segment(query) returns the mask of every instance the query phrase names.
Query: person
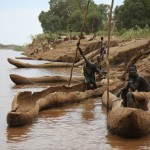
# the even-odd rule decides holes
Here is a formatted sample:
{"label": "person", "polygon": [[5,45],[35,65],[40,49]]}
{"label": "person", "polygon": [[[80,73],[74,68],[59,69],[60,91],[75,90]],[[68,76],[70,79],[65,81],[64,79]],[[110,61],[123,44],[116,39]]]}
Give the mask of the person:
{"label": "person", "polygon": [[150,83],[143,77],[139,75],[138,76],[137,70],[135,65],[133,65],[129,67],[128,72],[128,82],[126,86],[122,89],[121,90],[117,95],[119,98],[120,94],[123,100],[123,106],[128,107],[139,108],[144,110],[148,110],[148,106],[147,105],[150,99]]}
{"label": "person", "polygon": [[102,67],[102,58],[99,56],[97,56],[97,58],[95,62],[96,66],[97,65],[101,71]]}
{"label": "person", "polygon": [[100,58],[101,56],[103,62],[104,59],[104,54],[106,54],[106,45],[104,41],[104,39],[105,38],[101,37],[100,46],[99,46]]}
{"label": "person", "polygon": [[82,51],[79,45],[80,45],[79,41],[77,44],[77,47],[80,53],[85,61],[85,63],[83,67],[83,72],[85,79],[85,80],[87,84],[87,88],[88,90],[91,89],[96,89],[97,87],[95,77],[95,75],[96,71],[99,75],[103,76],[102,72],[101,71],[96,64],[93,63],[87,60]]}
{"label": "person", "polygon": [[100,78],[106,78],[107,72],[103,69],[102,64],[102,58],[99,56],[97,56],[97,58],[95,62],[94,62],[101,71],[101,73],[104,75]]}

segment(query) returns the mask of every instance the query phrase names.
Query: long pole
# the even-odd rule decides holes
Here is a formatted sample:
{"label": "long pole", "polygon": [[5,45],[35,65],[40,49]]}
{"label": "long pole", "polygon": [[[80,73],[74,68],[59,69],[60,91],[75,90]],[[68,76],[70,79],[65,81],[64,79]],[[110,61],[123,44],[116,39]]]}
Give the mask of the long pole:
{"label": "long pole", "polygon": [[112,12],[114,1],[115,0],[112,0],[110,9],[109,20],[109,25],[108,34],[108,38],[107,53],[106,61],[107,67],[107,112],[109,112],[109,53],[110,43],[111,29],[111,24],[112,16]]}
{"label": "long pole", "polygon": [[[83,30],[85,26],[86,18],[87,14],[90,1],[91,0],[89,0],[87,5],[84,17],[84,20],[82,25],[81,32],[79,37],[79,41],[77,42],[80,42],[83,31]],[[69,84],[68,82],[68,86],[70,86],[72,77],[72,74],[74,66],[75,61],[77,56],[78,49],[77,47],[74,59],[71,70]]]}

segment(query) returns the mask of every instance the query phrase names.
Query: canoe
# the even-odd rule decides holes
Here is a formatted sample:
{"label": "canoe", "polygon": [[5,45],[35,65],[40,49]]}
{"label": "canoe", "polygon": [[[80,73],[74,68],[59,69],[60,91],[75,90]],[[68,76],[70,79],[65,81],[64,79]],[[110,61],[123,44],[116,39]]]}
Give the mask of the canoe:
{"label": "canoe", "polygon": [[[88,99],[92,97],[102,96],[102,95],[107,88],[107,86],[98,84],[98,88],[94,90],[87,90],[86,87],[86,83],[81,83],[83,84],[78,84],[71,87],[62,86],[52,87],[49,88],[40,92],[35,92],[33,93],[29,91],[21,92],[20,92],[14,97],[11,110],[7,115],[7,122],[8,126],[13,127],[21,126],[34,122],[38,115],[41,110],[61,106],[68,104],[74,103],[78,103],[84,100]],[[114,90],[116,87],[120,86],[120,83],[115,83],[110,86],[110,89]]]}
{"label": "canoe", "polygon": [[[107,127],[109,132],[115,135],[116,135],[127,138],[135,138],[144,136],[149,134],[150,132],[150,111],[145,111],[141,109],[125,107],[124,108],[121,104],[122,100],[117,98],[114,94],[110,93],[109,96],[109,106],[110,110],[108,114],[107,121]],[[104,93],[102,97],[102,103],[105,107],[107,104],[107,92],[104,92]]]}
{"label": "canoe", "polygon": [[[61,83],[69,82],[70,78],[71,77],[57,76],[51,76],[35,77],[26,77],[14,74],[11,74],[9,75],[11,80],[17,85],[29,84],[40,83],[53,83],[60,82],[58,83],[62,82]],[[72,77],[72,80],[70,80],[74,83],[78,83],[82,81],[83,82],[85,80],[83,76],[81,78],[81,76],[79,77]],[[102,79],[98,77],[100,76],[96,76],[96,80],[99,81],[101,81],[102,86],[103,85],[107,85],[107,83],[106,79]],[[110,79],[110,84],[114,82],[115,80],[115,82],[119,80],[116,79]]]}
{"label": "canoe", "polygon": [[[35,77],[31,77],[33,78],[29,77],[29,78],[14,74],[10,74],[10,79],[17,85],[26,84],[41,83],[49,83],[64,82],[62,83],[67,82],[69,82],[70,77],[69,79],[69,77],[59,76],[51,76]],[[82,81],[84,81],[84,77],[73,77],[71,81],[75,83]]]}
{"label": "canoe", "polygon": [[[25,63],[14,59],[8,58],[7,61],[11,64],[17,67],[18,68],[44,68],[59,67],[72,67],[72,63],[57,62],[52,62],[41,64],[35,64]],[[76,66],[75,64],[74,66]]]}
{"label": "canoe", "polygon": [[25,57],[15,57],[15,59],[19,59],[32,60],[39,60],[37,58]]}

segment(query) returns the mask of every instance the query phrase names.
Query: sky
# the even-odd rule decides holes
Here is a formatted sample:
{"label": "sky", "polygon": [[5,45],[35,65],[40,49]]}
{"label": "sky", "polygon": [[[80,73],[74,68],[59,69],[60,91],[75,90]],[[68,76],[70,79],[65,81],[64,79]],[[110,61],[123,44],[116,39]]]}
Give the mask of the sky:
{"label": "sky", "polygon": [[[42,28],[40,23],[38,19],[38,17],[41,12],[41,11],[45,11],[49,10],[49,3],[47,3],[51,0],[0,0],[0,44],[6,44],[4,45],[10,44],[21,45],[25,45],[31,43],[32,39],[31,36],[34,36],[42,33]],[[93,1],[97,4],[105,3],[103,4],[111,4],[111,0],[95,0]],[[114,6],[123,4],[123,0],[114,0]]]}

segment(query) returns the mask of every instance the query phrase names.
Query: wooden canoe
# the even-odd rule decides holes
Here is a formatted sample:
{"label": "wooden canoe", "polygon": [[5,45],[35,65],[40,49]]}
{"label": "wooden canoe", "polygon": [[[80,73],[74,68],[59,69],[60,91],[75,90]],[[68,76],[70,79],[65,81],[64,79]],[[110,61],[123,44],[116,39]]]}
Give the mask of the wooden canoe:
{"label": "wooden canoe", "polygon": [[[144,136],[150,133],[150,111],[143,111],[142,109],[123,107],[121,104],[122,100],[118,99],[116,96],[111,93],[109,95],[109,105],[110,111],[107,118],[107,127],[110,133],[127,138],[135,138]],[[104,92],[103,96],[102,97],[102,103],[105,107],[107,104],[107,92]]]}
{"label": "wooden canoe", "polygon": [[32,60],[39,60],[37,58],[25,57],[15,57],[15,59],[19,59]]}
{"label": "wooden canoe", "polygon": [[[98,85],[98,88],[94,90],[86,90],[86,83],[81,83],[83,84],[78,84],[71,87],[61,86],[55,87],[51,87],[47,89],[40,92],[35,92],[33,93],[29,91],[21,92],[20,92],[14,97],[11,110],[7,115],[7,122],[8,126],[13,127],[22,126],[31,123],[38,117],[39,111],[43,110],[44,109],[55,107],[62,106],[66,104],[77,103],[92,97],[101,96],[104,92],[106,90],[107,86]],[[111,87],[109,88],[113,90],[120,86],[120,83],[115,83],[110,86]]]}
{"label": "wooden canoe", "polygon": [[18,68],[44,68],[59,67],[71,67],[72,65],[72,63],[68,63],[58,62],[52,62],[41,64],[34,64],[26,63],[13,59],[9,58],[7,59],[9,63],[17,67]]}
{"label": "wooden canoe", "polygon": [[[9,75],[11,80],[17,85],[29,84],[40,83],[50,83],[63,82],[61,83],[69,82],[70,77],[56,76],[51,76],[35,77],[26,77],[14,74],[11,74]],[[78,83],[82,81],[83,82],[85,80],[83,76],[81,78],[81,76],[79,77],[73,77],[71,81],[74,83]],[[106,79],[102,79],[98,76],[96,76],[96,80],[99,81],[101,81],[102,86],[103,85],[107,85],[107,83]],[[112,82],[116,82],[119,80],[113,79],[115,80],[111,79],[110,80],[110,84],[114,83]]]}
{"label": "wooden canoe", "polygon": [[[35,77],[29,78],[14,74],[10,74],[10,78],[16,85],[25,84],[41,83],[50,83],[63,82],[63,83],[65,82],[69,82],[69,77],[57,76],[51,76]],[[84,81],[84,77],[73,77],[72,80],[72,82],[78,83],[76,82]]]}

